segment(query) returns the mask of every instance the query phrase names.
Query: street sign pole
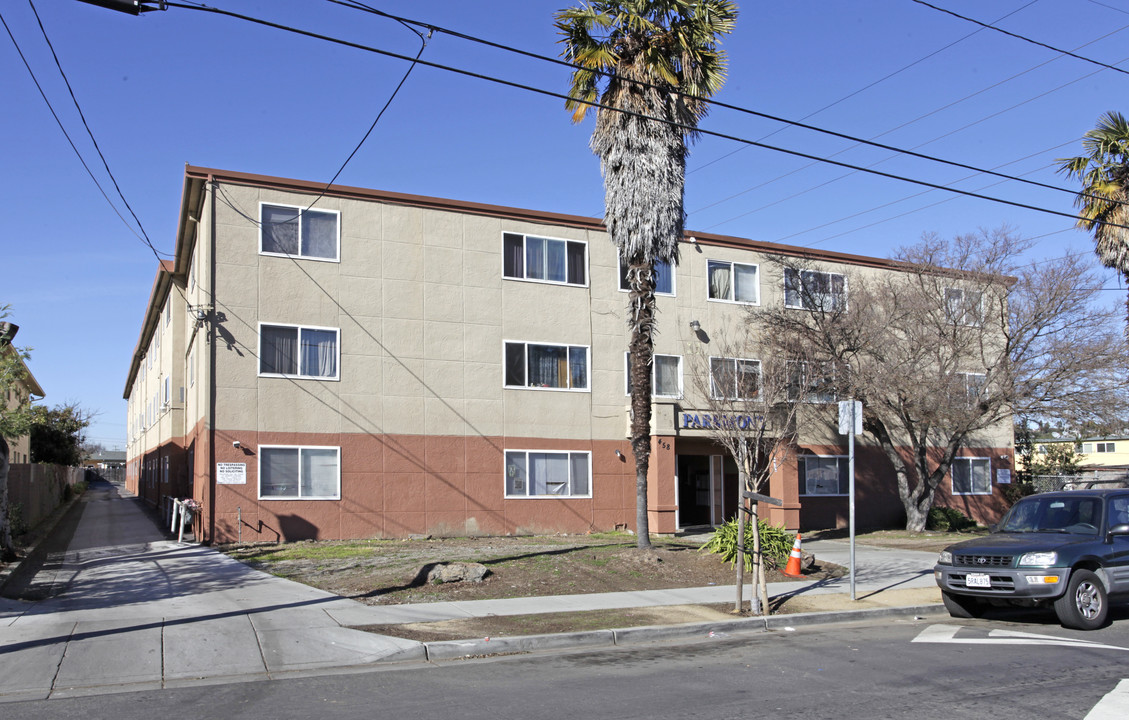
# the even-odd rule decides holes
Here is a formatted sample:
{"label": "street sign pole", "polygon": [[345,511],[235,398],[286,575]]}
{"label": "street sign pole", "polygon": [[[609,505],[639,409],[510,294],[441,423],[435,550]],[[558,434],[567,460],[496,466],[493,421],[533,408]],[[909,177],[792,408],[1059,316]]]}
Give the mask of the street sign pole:
{"label": "street sign pole", "polygon": [[862,418],[862,412],[861,401],[850,400],[839,402],[839,433],[848,435],[849,455],[849,533],[850,597],[852,601],[856,601],[855,529],[855,434],[861,432]]}
{"label": "street sign pole", "polygon": [[849,526],[850,548],[850,597],[851,601],[856,601],[856,591],[855,516],[855,424],[854,420],[855,410],[855,403],[851,402],[851,419],[849,437]]}

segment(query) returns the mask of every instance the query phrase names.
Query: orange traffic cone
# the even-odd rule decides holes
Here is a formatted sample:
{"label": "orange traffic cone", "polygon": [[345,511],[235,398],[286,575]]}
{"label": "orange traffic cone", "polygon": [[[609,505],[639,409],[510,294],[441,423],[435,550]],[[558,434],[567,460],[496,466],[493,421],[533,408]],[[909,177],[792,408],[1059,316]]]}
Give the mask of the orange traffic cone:
{"label": "orange traffic cone", "polygon": [[784,575],[791,577],[802,577],[802,572],[801,563],[802,559],[801,548],[801,537],[798,532],[785,569],[782,571]]}

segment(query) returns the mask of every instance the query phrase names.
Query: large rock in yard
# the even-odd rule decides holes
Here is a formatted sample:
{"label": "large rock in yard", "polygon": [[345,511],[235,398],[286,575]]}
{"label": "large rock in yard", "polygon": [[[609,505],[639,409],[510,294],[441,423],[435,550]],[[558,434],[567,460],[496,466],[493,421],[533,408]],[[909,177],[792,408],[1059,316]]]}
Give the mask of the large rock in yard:
{"label": "large rock in yard", "polygon": [[489,571],[485,566],[479,563],[461,562],[440,563],[430,570],[426,580],[430,584],[458,582],[481,582]]}

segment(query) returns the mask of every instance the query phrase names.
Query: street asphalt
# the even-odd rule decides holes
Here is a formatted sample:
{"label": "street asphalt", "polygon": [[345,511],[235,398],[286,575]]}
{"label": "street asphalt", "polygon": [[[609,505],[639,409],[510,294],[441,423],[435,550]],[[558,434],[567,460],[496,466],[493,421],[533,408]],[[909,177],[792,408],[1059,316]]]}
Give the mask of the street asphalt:
{"label": "street asphalt", "polygon": [[[422,622],[471,617],[732,602],[733,586],[404,605],[370,606],[252,569],[208,547],[171,541],[149,508],[118,486],[96,481],[42,542],[34,577],[13,575],[3,591],[26,599],[0,598],[0,702],[229,682],[344,671],[393,663],[418,663],[492,654],[591,648],[668,641],[707,641],[712,637],[885,616],[911,616],[939,611],[939,606],[903,607],[747,618],[711,622],[550,635],[506,637],[423,643],[353,629],[364,626]],[[856,547],[856,591],[871,596],[893,589],[935,587],[932,570],[936,553],[860,546]],[[848,592],[847,577],[831,581],[800,581],[769,584],[769,596]],[[846,541],[819,541],[803,546],[821,560],[847,566],[850,558]]]}

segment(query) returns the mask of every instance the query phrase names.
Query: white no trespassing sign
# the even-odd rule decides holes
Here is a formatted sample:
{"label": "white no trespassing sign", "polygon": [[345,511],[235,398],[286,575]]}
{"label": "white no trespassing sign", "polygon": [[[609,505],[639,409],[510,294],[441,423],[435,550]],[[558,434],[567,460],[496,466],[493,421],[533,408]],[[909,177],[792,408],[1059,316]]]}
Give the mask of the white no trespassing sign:
{"label": "white no trespassing sign", "polygon": [[246,484],[246,463],[216,463],[216,483],[222,485],[242,485]]}

